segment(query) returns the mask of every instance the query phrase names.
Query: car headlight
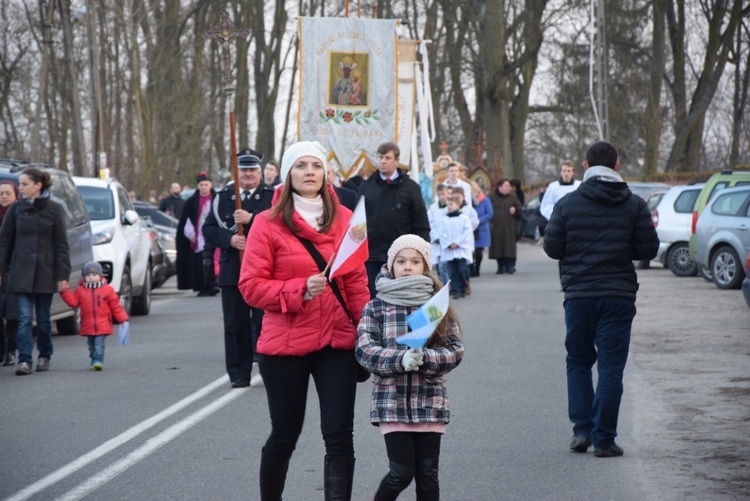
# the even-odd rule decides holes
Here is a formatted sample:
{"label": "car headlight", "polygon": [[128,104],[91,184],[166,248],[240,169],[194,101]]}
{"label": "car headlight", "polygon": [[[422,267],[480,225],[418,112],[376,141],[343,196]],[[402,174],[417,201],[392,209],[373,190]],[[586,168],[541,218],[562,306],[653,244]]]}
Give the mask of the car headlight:
{"label": "car headlight", "polygon": [[112,241],[114,234],[114,228],[110,228],[106,230],[93,235],[93,242],[92,240],[93,245],[97,245],[110,243]]}

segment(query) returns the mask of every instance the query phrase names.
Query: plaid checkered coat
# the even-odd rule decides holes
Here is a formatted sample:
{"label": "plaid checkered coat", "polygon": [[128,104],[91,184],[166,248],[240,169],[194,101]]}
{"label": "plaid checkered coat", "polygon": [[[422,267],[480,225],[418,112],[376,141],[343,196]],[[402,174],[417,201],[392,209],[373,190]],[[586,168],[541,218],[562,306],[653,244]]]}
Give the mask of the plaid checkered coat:
{"label": "plaid checkered coat", "polygon": [[444,376],[461,362],[464,350],[460,339],[457,325],[451,325],[446,347],[424,348],[424,364],[416,371],[406,372],[400,362],[408,347],[397,343],[395,338],[408,332],[406,318],[415,308],[392,305],[376,298],[365,305],[357,330],[356,356],[360,364],[374,375],[371,405],[371,422],[375,425],[382,422],[417,423],[438,422],[449,423],[450,415]]}

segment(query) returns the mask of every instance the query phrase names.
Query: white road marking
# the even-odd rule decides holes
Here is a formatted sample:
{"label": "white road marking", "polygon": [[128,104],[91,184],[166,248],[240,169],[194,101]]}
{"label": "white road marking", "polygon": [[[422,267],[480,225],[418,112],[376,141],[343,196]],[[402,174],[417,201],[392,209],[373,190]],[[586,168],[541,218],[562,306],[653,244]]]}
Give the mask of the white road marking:
{"label": "white road marking", "polygon": [[25,488],[4,501],[24,501],[44,490],[120,446],[126,443],[157,424],[213,391],[227,381],[225,375],[148,419],[136,425],[91,451]]}
{"label": "white road marking", "polygon": [[232,401],[243,395],[246,391],[233,390],[220,398],[167,429],[158,435],[148,440],[145,444],[103,470],[64,495],[56,501],[75,501],[79,500],[137,463],[159,448],[176,438],[181,434]]}

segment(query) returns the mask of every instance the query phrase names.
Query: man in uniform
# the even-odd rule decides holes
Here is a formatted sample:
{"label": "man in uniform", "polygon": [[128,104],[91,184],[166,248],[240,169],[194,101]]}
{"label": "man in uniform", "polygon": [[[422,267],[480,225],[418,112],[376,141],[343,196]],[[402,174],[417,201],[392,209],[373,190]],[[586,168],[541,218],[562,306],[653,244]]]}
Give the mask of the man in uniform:
{"label": "man in uniform", "polygon": [[[252,376],[255,354],[255,346],[260,333],[263,311],[249,306],[244,300],[237,287],[241,267],[240,252],[253,243],[246,240],[255,215],[271,207],[274,189],[262,182],[263,176],[261,166],[262,154],[247,148],[238,154],[238,166],[241,203],[242,209],[236,209],[234,182],[230,183],[213,197],[211,210],[203,226],[203,234],[207,242],[221,249],[220,267],[218,285],[221,290],[224,328],[226,368],[233,388],[262,385],[260,373],[256,370],[256,375]],[[243,226],[243,236],[236,234],[239,223]]]}

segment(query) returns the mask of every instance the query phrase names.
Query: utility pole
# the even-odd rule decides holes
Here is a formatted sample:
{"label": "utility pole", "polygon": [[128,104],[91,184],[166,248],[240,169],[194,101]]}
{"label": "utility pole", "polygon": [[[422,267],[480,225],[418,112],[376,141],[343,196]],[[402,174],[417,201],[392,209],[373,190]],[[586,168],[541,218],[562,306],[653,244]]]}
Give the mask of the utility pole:
{"label": "utility pole", "polygon": [[590,67],[589,90],[599,135],[601,140],[608,140],[609,134],[608,128],[607,83],[608,73],[604,0],[590,0]]}

